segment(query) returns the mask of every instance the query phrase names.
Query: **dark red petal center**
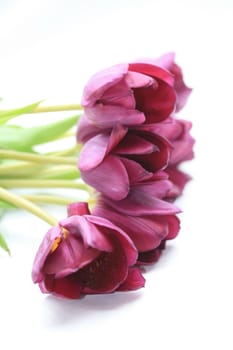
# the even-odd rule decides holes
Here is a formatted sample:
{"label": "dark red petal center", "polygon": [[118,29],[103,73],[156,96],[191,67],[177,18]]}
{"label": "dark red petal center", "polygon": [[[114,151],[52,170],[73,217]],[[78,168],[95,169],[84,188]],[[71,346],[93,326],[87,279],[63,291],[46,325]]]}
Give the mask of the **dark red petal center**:
{"label": "dark red petal center", "polygon": [[86,287],[98,292],[111,291],[113,290],[126,278],[128,269],[126,257],[124,253],[123,249],[119,241],[113,236],[112,241],[114,248],[113,252],[104,252],[99,255],[95,260],[74,274],[84,288]]}

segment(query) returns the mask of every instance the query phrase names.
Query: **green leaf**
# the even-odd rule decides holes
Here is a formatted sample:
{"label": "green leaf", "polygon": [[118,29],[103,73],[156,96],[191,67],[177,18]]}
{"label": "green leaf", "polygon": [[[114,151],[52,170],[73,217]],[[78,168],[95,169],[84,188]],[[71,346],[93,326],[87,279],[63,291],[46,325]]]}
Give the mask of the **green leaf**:
{"label": "green leaf", "polygon": [[0,248],[1,248],[5,251],[10,255],[11,255],[11,253],[6,241],[1,233],[0,234]]}
{"label": "green leaf", "polygon": [[35,108],[39,106],[39,104],[43,101],[39,101],[30,105],[25,106],[21,108],[4,111],[0,111],[0,125],[4,124],[11,119],[20,116],[24,114],[28,114],[32,112]]}
{"label": "green leaf", "polygon": [[78,115],[76,115],[71,117],[52,123],[45,125],[27,128],[17,126],[9,125],[0,125],[0,148],[5,149],[11,149],[19,151],[27,151],[31,152],[33,146],[41,144],[52,141],[62,135],[67,131],[77,124],[78,119]]}

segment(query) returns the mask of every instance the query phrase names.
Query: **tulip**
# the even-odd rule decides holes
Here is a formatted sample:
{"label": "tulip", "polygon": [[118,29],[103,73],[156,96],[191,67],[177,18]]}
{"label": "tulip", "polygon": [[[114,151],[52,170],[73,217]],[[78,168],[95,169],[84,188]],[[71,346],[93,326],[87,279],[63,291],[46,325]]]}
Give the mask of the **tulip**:
{"label": "tulip", "polygon": [[85,202],[71,205],[68,209],[69,217],[61,221],[58,226],[51,228],[45,236],[36,255],[33,267],[32,276],[34,283],[38,283],[43,293],[51,293],[61,297],[76,299],[86,294],[109,293],[119,290],[133,290],[144,286],[144,279],[141,274],[139,268],[133,267],[137,259],[137,251],[133,243],[127,235],[119,228],[109,221],[101,217],[95,215],[91,215]]}
{"label": "tulip", "polygon": [[87,84],[84,90],[82,101],[85,115],[94,125],[104,129],[110,128],[119,123],[130,127],[143,124],[151,124],[163,121],[169,117],[173,112],[177,112],[184,106],[191,91],[184,83],[181,69],[174,61],[174,54],[171,53],[154,60],[144,60],[128,64],[119,64],[101,71],[93,76]]}

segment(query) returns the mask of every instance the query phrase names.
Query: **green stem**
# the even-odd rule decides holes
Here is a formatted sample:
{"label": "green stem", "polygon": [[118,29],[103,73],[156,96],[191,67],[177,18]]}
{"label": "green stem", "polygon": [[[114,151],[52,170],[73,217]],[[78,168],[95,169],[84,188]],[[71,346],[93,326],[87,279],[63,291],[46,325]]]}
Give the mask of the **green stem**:
{"label": "green stem", "polygon": [[41,171],[33,177],[33,179],[62,180],[68,180],[74,179],[72,180],[78,179],[80,178],[80,174],[78,168],[75,166],[63,165],[61,166],[52,166],[48,167]]}
{"label": "green stem", "polygon": [[51,179],[76,179],[80,178],[80,174],[77,166],[71,165],[49,165],[49,166],[41,164],[37,164],[25,162],[21,162],[15,161],[17,162],[8,162],[0,166],[0,177],[4,177],[8,179],[14,179],[14,178],[18,179],[23,177],[26,178],[40,178],[46,179],[44,178]]}
{"label": "green stem", "polygon": [[0,158],[7,159],[11,159],[28,161],[38,163],[43,163],[50,164],[50,163],[57,164],[69,164],[74,165],[77,163],[77,159],[74,157],[64,157],[52,156],[37,154],[30,153],[26,152],[22,152],[11,150],[6,150],[0,149]]}
{"label": "green stem", "polygon": [[24,209],[28,211],[34,215],[40,218],[44,221],[53,226],[57,224],[57,220],[39,207],[32,203],[28,200],[22,197],[4,189],[5,188],[0,187],[0,198],[5,201],[17,207]]}
{"label": "green stem", "polygon": [[42,113],[53,112],[68,111],[72,111],[81,110],[83,109],[81,105],[79,104],[70,104],[68,105],[64,105],[46,106],[40,106],[36,107],[33,111],[30,111],[30,115],[32,113]]}
{"label": "green stem", "polygon": [[23,197],[33,202],[39,203],[50,204],[67,205],[73,202],[75,202],[78,200],[76,199],[55,196],[51,195],[23,195]]}
{"label": "green stem", "polygon": [[11,162],[13,163],[1,165],[0,168],[0,176],[2,175],[13,176],[17,177],[20,175],[28,174],[29,173],[31,177],[34,171],[38,172],[38,168],[39,169],[43,168],[43,165],[36,165],[32,163],[24,162],[19,162],[21,163],[15,162]]}
{"label": "green stem", "polygon": [[84,190],[88,192],[93,190],[89,187],[89,186],[83,183],[78,183],[73,181],[67,180],[47,180],[35,179],[31,180],[27,179],[26,180],[22,179],[17,180],[13,179],[2,179],[0,180],[1,186],[8,188],[60,188],[71,188]]}
{"label": "green stem", "polygon": [[63,156],[61,157],[66,156],[74,154],[79,154],[83,146],[82,144],[78,144],[74,146],[67,149],[62,150],[53,152],[54,153],[49,152],[51,153],[46,153],[46,155],[51,156],[51,155],[54,156],[60,156],[58,157]]}

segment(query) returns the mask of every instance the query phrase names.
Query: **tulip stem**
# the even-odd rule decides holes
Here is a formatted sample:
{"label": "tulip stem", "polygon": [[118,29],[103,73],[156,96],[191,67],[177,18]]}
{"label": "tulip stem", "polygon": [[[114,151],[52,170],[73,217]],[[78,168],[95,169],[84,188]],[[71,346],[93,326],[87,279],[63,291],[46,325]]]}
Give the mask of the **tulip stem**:
{"label": "tulip stem", "polygon": [[1,187],[0,188],[0,199],[1,199],[15,206],[25,210],[28,211],[34,215],[38,217],[47,223],[52,226],[57,225],[57,221],[55,218],[27,199],[15,194]]}
{"label": "tulip stem", "polygon": [[58,164],[67,164],[76,165],[77,161],[78,160],[74,157],[67,157],[51,156],[26,152],[15,151],[13,150],[8,150],[0,149],[0,159],[8,159],[21,160],[38,163],[42,163],[51,164],[49,163]]}
{"label": "tulip stem", "polygon": [[39,106],[34,109],[34,110],[29,112],[30,114],[33,113],[41,113],[54,112],[71,111],[81,110],[83,109],[81,105],[79,104],[70,104],[66,105],[62,105],[46,106]]}
{"label": "tulip stem", "polygon": [[37,195],[33,195],[29,194],[31,195],[23,195],[23,197],[32,202],[38,203],[51,204],[63,205],[67,205],[73,202],[77,201],[77,199],[68,198],[55,196],[51,195],[43,195],[45,194]]}
{"label": "tulip stem", "polygon": [[12,179],[1,179],[1,186],[8,188],[71,188],[83,190],[89,192],[92,190],[89,186],[84,183],[80,183],[68,180],[64,180],[36,179],[31,180],[29,179],[16,179],[18,180]]}
{"label": "tulip stem", "polygon": [[70,155],[76,153],[74,154],[78,154],[81,150],[83,146],[82,144],[78,144],[74,145],[74,146],[63,150],[59,150],[52,153],[46,153],[46,155],[51,156],[57,156],[61,157]]}

